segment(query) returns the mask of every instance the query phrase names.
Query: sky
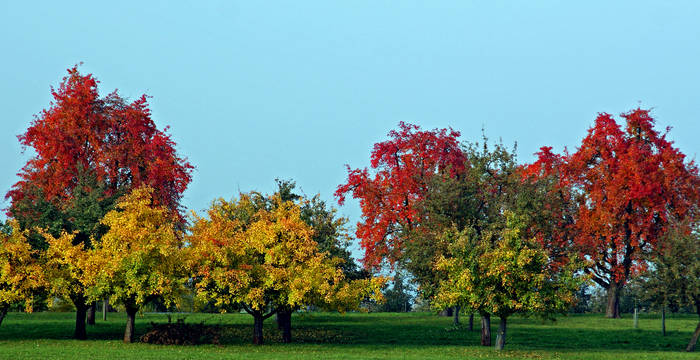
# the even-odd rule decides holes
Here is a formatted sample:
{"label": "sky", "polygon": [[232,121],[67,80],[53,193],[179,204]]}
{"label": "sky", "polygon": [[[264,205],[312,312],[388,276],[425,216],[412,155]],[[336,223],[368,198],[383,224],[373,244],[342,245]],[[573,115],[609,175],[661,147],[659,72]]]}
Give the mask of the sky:
{"label": "sky", "polygon": [[[3,195],[17,180],[16,174],[31,155],[31,149],[23,153],[16,138],[51,100],[50,86],[57,86],[69,67],[82,62],[81,72],[95,74],[102,95],[118,89],[120,95],[132,99],[148,93],[154,120],[160,129],[168,126],[179,153],[196,166],[192,182],[183,199],[183,205],[199,213],[215,198],[232,198],[240,191],[275,191],[274,178],[293,179],[307,195],[317,195],[334,204],[333,190],[346,179],[345,163],[354,168],[369,166],[370,149],[401,121],[417,124],[426,129],[450,127],[461,132],[463,141],[480,141],[482,127],[489,138],[516,144],[520,162],[530,162],[540,146],[575,149],[600,111],[618,115],[638,107],[652,108],[659,130],[672,125],[669,137],[691,159],[700,152],[700,1],[302,1],[21,1],[1,0],[0,5],[0,190]],[[358,203],[350,201],[339,210],[354,223],[361,219]]]}

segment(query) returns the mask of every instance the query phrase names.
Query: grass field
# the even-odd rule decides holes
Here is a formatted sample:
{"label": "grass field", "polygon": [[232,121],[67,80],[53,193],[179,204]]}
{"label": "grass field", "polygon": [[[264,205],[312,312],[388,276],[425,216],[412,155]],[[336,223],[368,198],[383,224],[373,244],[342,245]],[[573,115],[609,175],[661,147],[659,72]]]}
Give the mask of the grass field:
{"label": "grass field", "polygon": [[[0,327],[0,358],[5,359],[188,359],[193,358],[216,359],[395,359],[495,359],[499,358],[530,359],[700,359],[700,354],[682,352],[697,323],[697,316],[671,315],[667,320],[667,337],[661,337],[659,315],[641,315],[638,329],[633,329],[631,316],[621,319],[606,319],[599,315],[573,315],[559,318],[556,322],[522,318],[509,319],[508,339],[505,351],[499,352],[479,346],[479,332],[451,326],[451,319],[426,313],[392,314],[383,313],[338,315],[322,313],[296,314],[293,319],[293,344],[280,344],[281,337],[272,318],[265,322],[265,346],[249,345],[252,334],[252,317],[244,314],[198,314],[174,315],[173,320],[184,317],[186,322],[220,325],[224,328],[220,345],[174,346],[160,346],[140,343],[126,344],[120,342],[126,317],[120,313],[110,313],[107,323],[98,319],[96,325],[88,327],[88,341],[71,340],[74,321],[74,313],[10,313]],[[166,316],[161,314],[147,314],[137,317],[137,334],[143,334],[150,326],[149,322],[167,322]],[[495,341],[497,319],[494,319],[493,336]]]}

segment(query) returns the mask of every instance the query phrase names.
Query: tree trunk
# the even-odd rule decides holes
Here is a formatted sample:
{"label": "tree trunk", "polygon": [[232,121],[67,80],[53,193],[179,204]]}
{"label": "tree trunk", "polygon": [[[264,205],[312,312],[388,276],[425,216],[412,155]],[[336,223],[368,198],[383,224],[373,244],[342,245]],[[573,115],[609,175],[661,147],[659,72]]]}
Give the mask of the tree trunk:
{"label": "tree trunk", "polygon": [[263,345],[263,324],[264,320],[263,316],[261,312],[256,311],[253,313],[254,321],[254,326],[253,343],[256,345]]}
{"label": "tree trunk", "polygon": [[94,302],[88,307],[87,314],[87,324],[90,325],[95,325],[95,321],[97,306],[96,302]]}
{"label": "tree trunk", "polygon": [[506,325],[507,317],[501,315],[500,319],[499,332],[498,330],[496,345],[496,350],[503,350],[504,347],[506,342]]}
{"label": "tree trunk", "polygon": [[454,325],[457,326],[460,324],[459,315],[459,314],[461,307],[459,306],[455,306],[454,310],[454,314],[453,321]]}
{"label": "tree trunk", "polygon": [[282,321],[282,335],[283,343],[291,343],[291,323],[292,311],[286,310],[280,314]]}
{"label": "tree trunk", "polygon": [[700,336],[700,322],[699,322],[693,335],[686,349],[687,352],[692,352],[695,350],[698,339]]}
{"label": "tree trunk", "polygon": [[666,331],[665,318],[665,307],[662,307],[662,336],[666,336]]}
{"label": "tree trunk", "polygon": [[440,316],[451,317],[453,316],[453,308],[451,307],[447,307],[449,308],[446,308],[438,314],[440,314]]}
{"label": "tree trunk", "polygon": [[491,341],[490,318],[490,314],[481,314],[481,345],[484,346],[491,346]]}
{"label": "tree trunk", "polygon": [[620,294],[622,286],[611,282],[607,290],[608,301],[606,311],[606,318],[620,318],[619,301]]}
{"label": "tree trunk", "polygon": [[103,302],[103,310],[102,308],[103,321],[106,321],[107,319],[107,313],[109,305],[109,301],[110,300],[106,299]]}
{"label": "tree trunk", "polygon": [[127,321],[123,341],[126,343],[130,343],[134,341],[135,333],[135,317],[138,310],[135,306],[127,306],[126,309],[127,317]]}
{"label": "tree trunk", "polygon": [[75,325],[74,338],[78,340],[87,340],[86,329],[86,319],[87,305],[83,303],[77,303],[73,302],[76,308],[76,321]]}
{"label": "tree trunk", "polygon": [[635,301],[634,312],[634,328],[637,329],[638,327],[638,309]]}
{"label": "tree trunk", "polygon": [[1,325],[5,317],[9,310],[9,306],[2,306],[4,307],[0,308],[0,325]]}
{"label": "tree trunk", "polygon": [[473,331],[474,319],[474,315],[472,312],[469,317],[469,331]]}

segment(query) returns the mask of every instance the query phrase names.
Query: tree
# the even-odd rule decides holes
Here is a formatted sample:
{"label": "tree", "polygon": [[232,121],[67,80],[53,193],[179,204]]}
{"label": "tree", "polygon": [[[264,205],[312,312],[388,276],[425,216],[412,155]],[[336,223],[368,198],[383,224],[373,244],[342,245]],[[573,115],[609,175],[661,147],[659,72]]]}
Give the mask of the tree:
{"label": "tree", "polygon": [[93,292],[90,298],[94,300],[109,296],[111,304],[121,304],[126,309],[127,321],[123,342],[134,342],[135,314],[145,304],[158,298],[167,306],[174,304],[184,290],[185,274],[181,249],[183,245],[183,235],[177,231],[178,220],[176,215],[164,206],[154,206],[152,197],[155,191],[149,187],[143,187],[134,190],[118,202],[116,209],[111,211],[104,217],[103,222],[110,230],[98,241],[94,253],[94,262],[99,264],[97,274],[87,278]]}
{"label": "tree", "polygon": [[31,312],[34,297],[45,285],[44,272],[38,256],[39,252],[31,248],[26,232],[21,231],[16,221],[11,220],[0,231],[0,326],[12,304],[24,302],[26,312]]}
{"label": "tree", "polygon": [[[24,147],[32,148],[36,153],[19,172],[20,179],[5,196],[12,201],[7,213],[18,220],[22,229],[42,228],[56,238],[63,232],[74,234],[74,242],[85,243],[84,249],[91,249],[91,239],[97,239],[108,230],[99,224],[102,217],[113,208],[117,199],[132,189],[147,185],[154,188],[153,200],[156,205],[166,207],[178,215],[179,221],[183,222],[179,202],[190,180],[193,167],[176,153],[175,144],[167,133],[158,129],[152,119],[146,95],[129,103],[115,92],[100,98],[97,87],[98,82],[91,74],[81,75],[76,67],[70,68],[57,89],[51,90],[54,101],[34,119],[26,132],[17,138]],[[46,239],[39,233],[32,235],[32,243],[35,248],[46,249]],[[83,304],[77,303],[75,308],[82,308]]]}
{"label": "tree", "polygon": [[85,242],[76,241],[76,233],[68,233],[64,231],[57,237],[39,228],[39,233],[46,241],[48,248],[43,254],[43,263],[50,294],[53,298],[72,301],[76,309],[76,324],[74,334],[74,339],[83,340],[87,339],[86,326],[86,314],[89,306],[88,301],[88,284],[96,272],[99,265],[95,263],[94,249],[86,248]]}
{"label": "tree", "polygon": [[[316,242],[320,252],[327,252],[329,257],[335,257],[343,260],[338,264],[347,279],[355,280],[370,277],[369,272],[358,269],[357,265],[352,257],[349,248],[351,240],[347,227],[347,218],[337,217],[337,210],[327,205],[318,194],[310,198],[296,193],[296,183],[291,180],[285,180],[275,179],[278,189],[277,193],[282,201],[301,201],[301,219],[313,229],[312,240]],[[295,309],[287,307],[280,307],[276,315],[279,328],[287,333],[291,325],[291,317]],[[270,207],[276,206],[276,202],[273,197],[266,199]]]}
{"label": "tree", "polygon": [[[698,225],[693,226],[687,223],[676,223],[665,235],[657,248],[650,256],[652,267],[641,276],[643,288],[648,297],[654,302],[664,308],[668,306],[677,308],[685,306],[695,307],[697,313],[700,318],[700,233],[698,233]],[[700,320],[686,350],[694,351],[700,334]],[[663,331],[665,336],[665,324],[662,324]]]}
{"label": "tree", "polygon": [[361,245],[365,252],[363,263],[367,268],[378,268],[384,259],[393,262],[401,259],[405,242],[410,241],[409,235],[422,222],[416,204],[425,197],[428,182],[435,174],[446,173],[453,176],[463,171],[466,159],[458,144],[459,133],[450,129],[423,131],[417,126],[400,122],[399,129],[390,131],[388,135],[391,139],[375,144],[371,156],[371,174],[369,169],[352,169],[348,166],[348,178],[347,183],[340,185],[335,192],[339,204],[343,204],[348,194],[359,200],[362,213],[362,221],[357,224],[356,236],[361,240]]}
{"label": "tree", "polygon": [[[574,301],[574,294],[582,283],[576,276],[576,262],[572,261],[565,268],[552,266],[548,253],[542,248],[536,240],[523,237],[526,221],[508,211],[503,215],[508,219],[506,225],[499,233],[485,232],[478,237],[474,231],[446,234],[457,237],[451,243],[449,257],[442,257],[436,264],[437,269],[446,273],[447,280],[440,284],[436,298],[438,306],[449,306],[459,304],[484,314],[500,316],[500,323],[496,347],[499,351],[505,346],[507,318],[514,313],[548,316],[556,312],[565,312]],[[496,242],[490,241],[491,237],[497,238]]]}
{"label": "tree", "polygon": [[637,109],[621,115],[626,121],[625,129],[621,128],[609,114],[600,114],[575,153],[561,155],[551,154],[551,148],[542,148],[538,161],[529,166],[529,174],[557,177],[557,189],[563,201],[569,204],[571,213],[553,213],[555,222],[560,226],[550,227],[556,235],[551,238],[572,242],[581,254],[590,259],[592,265],[586,269],[592,275],[592,279],[608,292],[607,317],[619,317],[619,303],[620,293],[626,282],[645,268],[644,255],[654,250],[674,219],[681,221],[696,217],[700,194],[700,180],[696,164],[692,161],[686,162],[685,157],[665,136],[654,130],[654,120],[647,110]]}
{"label": "tree", "polygon": [[[239,199],[229,202],[221,199],[214,202],[208,212],[208,218],[195,217],[191,236],[187,239],[190,244],[188,258],[189,264],[194,274],[197,296],[204,301],[214,300],[219,307],[238,305],[254,317],[254,330],[253,343],[263,344],[263,321],[283,308],[287,309],[314,304],[343,311],[359,307],[360,300],[369,295],[380,296],[381,279],[365,279],[348,282],[338,265],[341,260],[337,258],[330,258],[318,250],[318,244],[312,240],[313,229],[301,219],[301,207],[290,201],[283,201],[279,195],[274,197],[274,206],[268,206],[264,196],[254,193],[240,195]],[[283,336],[286,342],[291,340],[290,327],[286,327]]]}

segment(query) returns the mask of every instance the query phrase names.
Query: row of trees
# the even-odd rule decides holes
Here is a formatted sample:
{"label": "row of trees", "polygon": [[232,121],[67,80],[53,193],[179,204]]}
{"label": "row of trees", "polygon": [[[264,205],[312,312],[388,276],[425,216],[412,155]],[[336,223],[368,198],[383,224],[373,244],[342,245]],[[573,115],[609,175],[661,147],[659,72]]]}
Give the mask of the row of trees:
{"label": "row of trees", "polygon": [[244,310],[254,317],[254,343],[262,344],[262,321],[276,313],[280,313],[285,343],[291,341],[291,312],[299,308],[311,305],[341,311],[356,310],[363,299],[370,297],[380,301],[384,278],[351,279],[351,275],[341,265],[346,261],[321,250],[314,238],[315,230],[302,217],[303,208],[310,205],[281,200],[279,193],[268,198],[256,193],[241,194],[239,198],[230,202],[218,199],[209,210],[207,217],[196,217],[188,235],[178,228],[178,218],[165,207],[154,205],[152,187],[140,187],[120,199],[114,210],[107,213],[100,223],[110,229],[100,238],[91,238],[91,249],[76,241],[77,233],[62,232],[57,238],[41,228],[37,230],[47,241],[47,250],[32,250],[27,231],[22,231],[16,221],[11,222],[11,231],[0,238],[3,270],[0,285],[0,308],[4,317],[9,305],[25,300],[29,311],[35,295],[46,291],[52,299],[70,299],[77,308],[75,338],[86,338],[85,319],[87,304],[106,298],[124,308],[128,317],[123,341],[134,341],[135,314],[147,303],[157,299],[167,307],[175,306],[185,292],[193,291],[201,304],[213,303],[215,308],[224,311]]}
{"label": "row of trees", "polygon": [[[643,274],[650,278],[648,289],[661,294],[665,302],[678,302],[697,307],[700,316],[698,229],[700,202],[700,179],[697,166],[654,129],[654,120],[647,110],[637,109],[622,115],[627,124],[620,126],[609,114],[600,114],[575,153],[555,154],[550,147],[543,147],[532,164],[518,164],[514,152],[499,144],[490,147],[485,136],[482,143],[459,143],[459,132],[448,129],[425,131],[414,125],[400,123],[398,130],[389,132],[389,140],[375,144],[371,157],[371,168],[348,169],[348,181],[337,188],[336,195],[342,205],[348,195],[359,200],[363,215],[356,233],[365,252],[364,263],[369,268],[380,268],[386,264],[408,269],[419,284],[421,295],[441,307],[455,307],[482,314],[482,344],[491,345],[490,315],[501,317],[497,348],[504,346],[507,316],[514,313],[548,315],[568,309],[574,299],[573,293],[589,278],[607,291],[608,301],[606,316],[618,318],[620,293],[627,282]],[[697,330],[689,348],[697,339]]]}
{"label": "row of trees", "polygon": [[[419,284],[421,296],[441,308],[457,307],[482,316],[482,344],[491,345],[490,316],[501,318],[497,348],[504,347],[507,318],[514,313],[548,316],[568,309],[582,283],[590,279],[608,291],[608,317],[619,317],[619,295],[627,282],[643,274],[650,289],[659,289],[659,301],[691,303],[698,307],[697,245],[700,178],[697,167],[654,128],[654,120],[646,110],[638,109],[622,115],[627,122],[623,128],[608,114],[600,114],[575,153],[554,154],[550,147],[543,147],[532,164],[518,164],[514,151],[500,144],[460,143],[459,133],[450,129],[425,130],[403,122],[372,150],[371,169],[348,169],[348,180],[335,191],[341,205],[349,195],[359,200],[363,215],[355,231],[365,252],[364,268],[375,271],[388,264],[406,269]],[[97,300],[107,297],[125,308],[129,319],[124,340],[132,341],[134,315],[142,305],[156,297],[171,305],[188,286],[202,300],[221,310],[243,310],[254,316],[254,342],[262,343],[262,320],[277,313],[288,342],[292,311],[310,304],[340,310],[355,309],[361,297],[378,296],[383,280],[355,268],[347,250],[346,222],[317,197],[308,200],[295,193],[293,182],[278,181],[279,191],[271,196],[248,192],[230,201],[216,200],[204,216],[194,215],[189,227],[179,201],[191,179],[192,165],[177,154],[170,136],[153,124],[145,95],[129,103],[115,92],[100,98],[96,79],[73,68],[53,92],[54,102],[35,119],[19,141],[36,152],[19,174],[20,179],[8,193],[10,222],[3,230],[0,275],[0,310],[24,298],[29,309],[36,292],[71,300],[76,308],[76,338],[85,338],[85,319]]]}
{"label": "row of trees", "polygon": [[24,302],[28,311],[37,296],[71,301],[76,309],[75,339],[86,339],[86,315],[95,309],[96,301],[106,298],[126,311],[127,319],[124,340],[133,342],[135,315],[143,305],[156,299],[167,306],[176,306],[184,291],[194,292],[198,301],[222,311],[246,311],[254,317],[254,343],[262,343],[262,321],[277,312],[286,342],[291,340],[291,313],[298,308],[310,305],[343,311],[357,308],[361,300],[371,296],[379,300],[384,280],[357,269],[347,250],[349,239],[343,220],[317,196],[309,200],[295,193],[295,183],[278,180],[279,191],[271,196],[248,192],[231,201],[216,200],[203,218],[193,214],[189,227],[180,204],[182,194],[191,180],[192,165],[176,153],[174,143],[166,132],[158,130],[151,118],[145,95],[129,103],[115,92],[99,97],[96,80],[90,75],[81,75],[75,66],[52,93],[55,102],[35,118],[25,133],[19,136],[20,144],[36,152],[19,174],[20,179],[5,196],[11,203],[7,214],[11,216],[0,236],[0,323],[12,304]]}

